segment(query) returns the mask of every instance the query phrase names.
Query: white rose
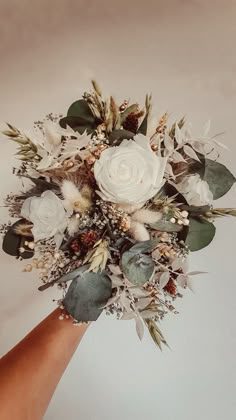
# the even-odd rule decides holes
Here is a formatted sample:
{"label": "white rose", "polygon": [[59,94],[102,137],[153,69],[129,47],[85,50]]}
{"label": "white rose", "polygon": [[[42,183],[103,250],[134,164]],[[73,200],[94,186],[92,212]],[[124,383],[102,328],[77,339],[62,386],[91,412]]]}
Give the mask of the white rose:
{"label": "white rose", "polygon": [[135,140],[125,140],[118,146],[108,148],[102,152],[99,160],[97,160],[94,166],[94,175],[100,190],[98,193],[103,200],[115,203],[143,204],[149,199],[153,197],[160,189],[163,184],[163,177],[167,159],[158,157],[152,150],[150,146],[150,139],[140,134],[135,136]]}
{"label": "white rose", "polygon": [[187,177],[180,183],[177,186],[177,187],[179,191],[186,199],[189,205],[198,206],[202,206],[212,204],[213,200],[213,195],[211,191],[210,190],[208,183],[206,181],[202,180],[199,174],[195,174]]}
{"label": "white rose", "polygon": [[26,199],[22,207],[21,212],[21,216],[33,223],[33,227],[32,231],[35,241],[46,239],[48,239],[54,236],[57,245],[59,246],[61,242],[63,237],[63,233],[67,225],[66,213],[64,208],[63,203],[51,190],[46,191],[39,197],[34,196]]}

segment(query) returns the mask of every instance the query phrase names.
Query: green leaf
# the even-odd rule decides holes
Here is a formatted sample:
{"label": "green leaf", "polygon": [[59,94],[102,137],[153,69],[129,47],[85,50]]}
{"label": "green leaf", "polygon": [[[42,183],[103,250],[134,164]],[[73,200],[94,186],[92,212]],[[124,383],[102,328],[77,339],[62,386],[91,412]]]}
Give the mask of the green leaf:
{"label": "green leaf", "polygon": [[181,205],[181,210],[185,210],[189,212],[190,213],[192,217],[197,216],[203,215],[211,209],[211,206],[207,205],[201,206],[195,206],[183,205],[182,207]]}
{"label": "green leaf", "polygon": [[214,225],[210,222],[204,219],[198,219],[190,218],[190,221],[188,234],[186,240],[186,244],[189,247],[190,251],[196,251],[208,246],[213,239],[214,238],[216,229]]}
{"label": "green leaf", "polygon": [[64,299],[63,303],[67,312],[76,320],[80,322],[95,321],[99,317],[103,310],[104,305],[106,304],[112,293],[112,284],[110,279],[105,272],[98,273],[90,272],[84,272],[73,280]]}
{"label": "green leaf", "polygon": [[87,264],[75,269],[75,270],[64,275],[56,281],[59,283],[64,283],[68,281],[72,280],[77,277],[79,276],[89,268],[89,264]]}
{"label": "green leaf", "polygon": [[69,108],[66,116],[60,120],[60,124],[64,129],[68,125],[76,131],[82,134],[86,129],[90,135],[96,128],[99,122],[97,121],[90,108],[86,100],[82,99],[74,102]]}
{"label": "green leaf", "polygon": [[66,128],[68,124],[74,131],[78,131],[82,135],[86,130],[89,134],[93,133],[97,126],[95,119],[91,121],[90,119],[87,119],[83,117],[73,116],[69,116],[62,118],[60,121],[60,125],[62,128]]}
{"label": "green leaf", "polygon": [[218,162],[213,161],[209,159],[206,159],[205,164],[205,170],[203,178],[208,184],[213,195],[214,200],[215,200],[225,195],[230,189],[236,180],[230,171],[222,164]]}
{"label": "green leaf", "polygon": [[155,266],[154,262],[151,257],[144,254],[137,254],[131,251],[127,251],[122,255],[122,259],[121,261],[123,272],[129,281],[137,286],[141,286],[147,282],[152,276],[155,270]]}
{"label": "green leaf", "polygon": [[14,232],[14,228],[12,227],[10,227],[8,231],[6,233],[3,240],[2,247],[3,251],[9,255],[14,256],[19,256],[19,250],[21,241],[21,237]]}
{"label": "green leaf", "polygon": [[67,114],[67,116],[74,116],[83,118],[92,122],[95,118],[86,100],[82,99],[74,102],[69,108]]}
{"label": "green leaf", "polygon": [[152,229],[163,232],[180,232],[183,228],[183,226],[176,223],[173,223],[168,220],[164,218],[161,219],[161,220],[155,223],[149,225]]}
{"label": "green leaf", "polygon": [[148,118],[148,113],[147,113],[144,118],[138,129],[137,133],[141,133],[141,134],[145,135],[147,134]]}
{"label": "green leaf", "polygon": [[159,241],[158,239],[154,239],[150,240],[139,242],[130,248],[129,251],[135,253],[141,252],[143,253],[150,252],[158,245]]}
{"label": "green leaf", "polygon": [[133,139],[134,135],[134,133],[130,131],[122,129],[118,129],[112,131],[109,136],[109,140],[110,144],[116,146],[120,145],[121,142],[125,139],[130,140],[128,139]]}

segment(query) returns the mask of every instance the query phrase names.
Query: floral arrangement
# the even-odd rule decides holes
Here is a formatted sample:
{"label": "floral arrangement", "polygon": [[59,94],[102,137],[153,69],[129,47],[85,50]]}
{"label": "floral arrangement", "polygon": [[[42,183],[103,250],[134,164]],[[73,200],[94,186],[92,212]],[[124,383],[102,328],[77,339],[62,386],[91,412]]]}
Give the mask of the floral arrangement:
{"label": "floral arrangement", "polygon": [[176,299],[182,297],[183,290],[191,287],[191,277],[202,272],[189,272],[187,261],[190,252],[206,247],[215,236],[214,218],[231,215],[236,217],[236,210],[228,208],[213,208],[213,201],[227,193],[236,179],[225,166],[218,162],[218,148],[224,147],[215,136],[209,137],[209,123],[201,137],[193,135],[184,118],[168,127],[168,113],[164,114],[155,124],[150,123],[151,107],[151,96],[147,95],[144,108],[126,100],[118,106],[113,97],[104,99],[98,84],[92,80],[93,89],[70,106],[66,116],[49,114],[44,121],[37,121],[34,126],[34,133],[29,135],[8,124],[3,134],[18,145],[18,155],[21,165],[13,170],[15,175],[28,183],[20,193],[7,195],[5,203],[13,220],[1,226],[3,237],[3,251],[21,260],[28,260],[23,269],[26,273],[38,268],[41,282],[40,292],[56,284],[62,291],[62,298],[57,303],[62,309],[60,319],[71,317],[74,323],[95,321],[103,311],[124,320],[135,320],[138,336],[142,339],[145,325],[156,344],[160,347],[167,343],[159,327],[160,322],[168,312],[178,313],[173,305]]}

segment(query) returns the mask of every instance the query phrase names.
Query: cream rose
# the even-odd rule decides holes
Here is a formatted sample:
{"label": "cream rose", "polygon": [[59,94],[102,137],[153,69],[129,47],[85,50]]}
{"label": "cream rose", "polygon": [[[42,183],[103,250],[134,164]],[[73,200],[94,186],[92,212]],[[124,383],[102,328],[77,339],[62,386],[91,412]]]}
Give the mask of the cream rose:
{"label": "cream rose", "polygon": [[21,216],[33,223],[33,227],[32,231],[35,241],[46,239],[48,239],[54,236],[57,246],[59,246],[61,242],[63,237],[63,233],[66,229],[67,223],[66,213],[64,208],[63,203],[51,190],[46,191],[39,197],[34,196],[26,199],[22,207],[21,212]]}
{"label": "cream rose", "polygon": [[198,206],[202,206],[212,204],[213,200],[213,195],[211,191],[207,182],[201,179],[200,174],[194,174],[184,178],[182,182],[177,185],[178,190],[186,199],[189,205]]}
{"label": "cream rose", "polygon": [[102,152],[99,160],[97,160],[94,166],[94,173],[99,189],[98,193],[103,200],[115,203],[143,204],[157,193],[163,184],[163,177],[167,159],[158,157],[152,150],[150,146],[150,139],[140,134],[133,140],[124,140],[121,145],[109,148]]}

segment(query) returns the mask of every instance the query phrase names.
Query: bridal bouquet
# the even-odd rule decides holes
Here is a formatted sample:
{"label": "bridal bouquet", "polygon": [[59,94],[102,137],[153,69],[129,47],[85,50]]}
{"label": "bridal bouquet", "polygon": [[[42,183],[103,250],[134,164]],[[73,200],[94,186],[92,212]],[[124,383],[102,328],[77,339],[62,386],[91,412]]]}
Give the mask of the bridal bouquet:
{"label": "bridal bouquet", "polygon": [[209,136],[209,123],[201,136],[195,136],[183,118],[169,127],[167,112],[155,123],[150,124],[151,96],[147,95],[144,108],[128,101],[118,104],[113,97],[105,99],[97,83],[92,81],[93,88],[70,106],[66,116],[50,114],[42,121],[35,122],[33,135],[26,133],[9,124],[2,133],[16,143],[18,148],[19,167],[13,169],[15,175],[25,181],[21,192],[6,196],[5,204],[8,208],[12,221],[0,226],[3,237],[3,251],[25,262],[22,271],[29,272],[37,268],[41,282],[40,291],[55,285],[62,290],[62,298],[57,303],[62,309],[60,319],[71,317],[74,323],[95,321],[104,310],[108,315],[115,314],[119,320],[135,320],[138,336],[142,339],[145,325],[156,344],[160,347],[167,343],[159,327],[160,322],[168,312],[177,313],[174,304],[186,288],[191,289],[191,277],[202,273],[189,271],[187,262],[190,252],[204,248],[213,240],[215,233],[214,218],[230,215],[236,216],[236,210],[228,208],[215,208],[212,202],[227,193],[236,179],[225,166],[218,162],[218,147],[225,147],[214,137]]}

